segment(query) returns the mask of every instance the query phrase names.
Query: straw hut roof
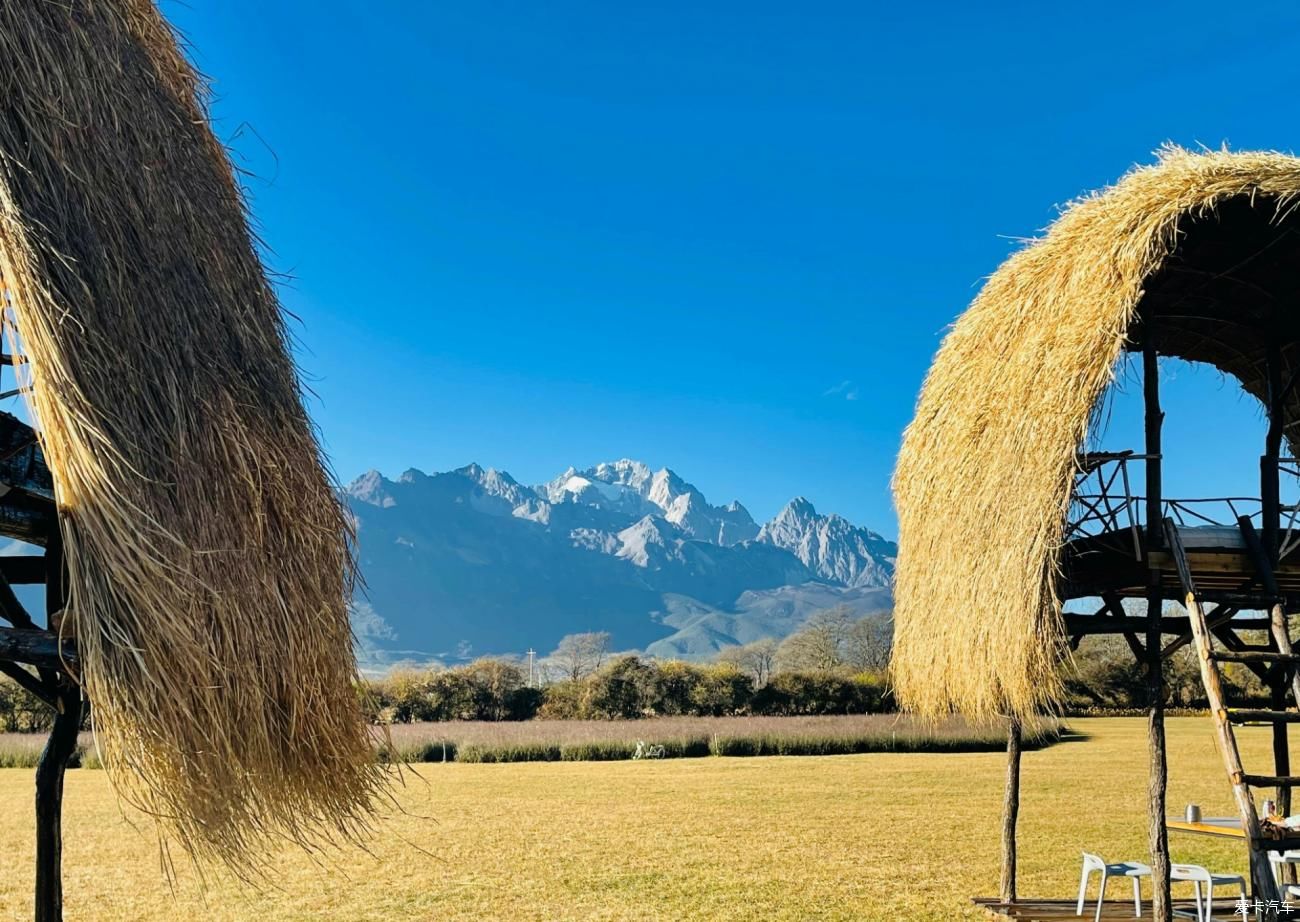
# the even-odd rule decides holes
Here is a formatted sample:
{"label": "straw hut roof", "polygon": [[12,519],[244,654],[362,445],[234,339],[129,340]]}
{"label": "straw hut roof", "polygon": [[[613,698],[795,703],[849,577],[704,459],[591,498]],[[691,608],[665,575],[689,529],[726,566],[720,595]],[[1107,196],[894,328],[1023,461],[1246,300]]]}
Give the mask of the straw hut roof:
{"label": "straw hut roof", "polygon": [[75,639],[99,748],[118,791],[154,815],[191,853],[246,864],[273,840],[348,836],[363,829],[381,779],[356,699],[354,662],[346,608],[351,576],[349,528],[305,411],[277,297],[264,270],[227,154],[209,128],[203,85],[151,0],[13,0],[0,8],[0,274],[8,298],[5,322],[29,360],[29,404],[53,478],[68,569],[68,601],[61,630]]}
{"label": "straw hut roof", "polygon": [[[1191,152],[1170,147],[1151,166],[1135,169],[1114,186],[1071,204],[1042,237],[1013,255],[989,280],[943,341],[923,387],[914,420],[905,435],[894,478],[900,533],[896,588],[894,677],[902,703],[926,715],[961,712],[974,717],[1031,712],[1056,700],[1065,641],[1057,584],[1061,546],[1079,450],[1123,350],[1141,334],[1141,317],[1150,316],[1159,353],[1214,365],[1261,399],[1266,391],[1265,358],[1270,346],[1280,349],[1284,381],[1300,366],[1300,227],[1295,209],[1300,193],[1300,159],[1274,153]],[[1300,398],[1284,407],[1285,435],[1294,447],[1300,434]]]}

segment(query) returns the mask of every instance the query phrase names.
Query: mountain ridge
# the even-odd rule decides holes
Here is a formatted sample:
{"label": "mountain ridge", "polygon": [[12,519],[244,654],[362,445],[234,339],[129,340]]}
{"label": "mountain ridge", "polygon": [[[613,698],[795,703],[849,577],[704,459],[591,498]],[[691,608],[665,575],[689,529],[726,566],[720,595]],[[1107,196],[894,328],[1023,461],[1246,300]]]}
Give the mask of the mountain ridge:
{"label": "mountain ridge", "polygon": [[429,474],[411,467],[393,481],[372,469],[341,490],[358,533],[358,561],[368,590],[355,601],[357,632],[365,656],[382,660],[392,652],[443,659],[550,647],[564,634],[587,630],[609,630],[617,647],[643,649],[655,655],[702,657],[762,630],[765,637],[790,632],[819,605],[845,604],[861,614],[888,609],[896,545],[836,514],[821,515],[805,497],[796,497],[761,526],[738,499],[714,507],[699,489],[673,471],[626,458],[581,469],[570,467],[548,482],[529,487],[504,471],[472,462],[454,470]]}

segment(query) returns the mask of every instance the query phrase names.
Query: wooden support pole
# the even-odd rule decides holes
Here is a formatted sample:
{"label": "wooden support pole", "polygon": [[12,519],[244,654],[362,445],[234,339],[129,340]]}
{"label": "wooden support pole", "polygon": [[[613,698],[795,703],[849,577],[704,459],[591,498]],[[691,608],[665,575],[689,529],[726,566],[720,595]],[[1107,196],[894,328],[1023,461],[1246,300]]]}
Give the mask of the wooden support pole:
{"label": "wooden support pole", "polygon": [[1170,867],[1166,825],[1167,757],[1164,718],[1164,692],[1158,611],[1163,603],[1158,574],[1153,573],[1148,598],[1148,630],[1146,647],[1149,709],[1148,720],[1149,744],[1149,845],[1151,860],[1153,892],[1152,899],[1152,919],[1158,922],[1172,922],[1169,875]]}
{"label": "wooden support pole", "polygon": [[[1161,649],[1162,595],[1159,571],[1152,569],[1149,582],[1146,617],[1146,660],[1148,676],[1149,796],[1148,831],[1152,873],[1152,919],[1156,922],[1171,922],[1170,869],[1166,822],[1167,760],[1164,714],[1164,692]],[[1163,416],[1159,399],[1158,358],[1153,314],[1148,310],[1144,317],[1143,350],[1143,371],[1146,471],[1146,554],[1163,547],[1164,535],[1162,491],[1162,432]]]}
{"label": "wooden support pole", "polygon": [[[36,922],[63,922],[61,813],[65,771],[69,759],[75,751],[83,710],[81,689],[65,672],[58,676],[58,705],[53,727],[37,767],[35,802],[36,826],[36,869],[34,901]],[[46,554],[46,613],[49,620],[64,607],[66,600],[66,576],[59,532],[55,530],[49,537]]]}
{"label": "wooden support pole", "polygon": [[[1272,725],[1272,744],[1274,760],[1274,774],[1279,777],[1290,776],[1290,763],[1288,729],[1288,723],[1275,721]],[[1270,706],[1277,711],[1285,711],[1286,705],[1287,682],[1275,682],[1271,689]],[[1280,785],[1275,792],[1278,813],[1283,816],[1290,816],[1291,790],[1288,785]]]}
{"label": "wooden support pole", "polygon": [[1016,845],[1016,835],[1019,807],[1020,769],[1022,749],[1022,728],[1019,719],[1013,716],[1008,720],[1007,771],[1004,804],[1002,839],[1002,860],[1000,890],[1000,898],[1003,903],[1013,903],[1016,899],[1017,854]]}
{"label": "wooden support pole", "polygon": [[38,764],[36,775],[36,849],[35,922],[62,922],[61,858],[62,854],[61,811],[65,772],[68,760],[75,750],[81,721],[82,705],[79,687],[69,684],[61,690],[59,700],[61,710],[56,714],[54,725]]}
{"label": "wooden support pole", "polygon": [[1158,359],[1154,337],[1154,322],[1149,311],[1144,318],[1143,349],[1143,386],[1144,390],[1146,501],[1146,548],[1148,552],[1163,546],[1162,521],[1162,477],[1161,436],[1163,413],[1160,407],[1159,394]]}
{"label": "wooden support pole", "polygon": [[1280,349],[1275,339],[1269,343],[1266,355],[1267,403],[1266,408],[1269,420],[1264,454],[1261,458],[1261,521],[1264,547],[1271,563],[1276,564],[1278,559],[1281,515],[1280,505],[1279,462],[1283,430],[1283,398],[1281,380],[1281,360]]}

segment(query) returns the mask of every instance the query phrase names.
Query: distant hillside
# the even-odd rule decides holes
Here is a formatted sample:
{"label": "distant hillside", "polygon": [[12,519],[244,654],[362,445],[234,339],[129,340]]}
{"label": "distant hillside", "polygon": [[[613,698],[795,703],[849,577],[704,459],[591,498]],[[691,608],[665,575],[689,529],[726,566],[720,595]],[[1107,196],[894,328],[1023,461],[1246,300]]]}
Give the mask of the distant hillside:
{"label": "distant hillside", "polygon": [[888,610],[896,546],[891,542],[836,515],[819,515],[808,500],[797,498],[761,527],[739,502],[712,506],[698,489],[667,468],[654,472],[641,462],[622,460],[579,471],[572,467],[546,484],[528,488],[506,473],[472,464],[454,471],[429,475],[412,468],[393,481],[373,470],[347,486],[344,497],[357,523],[360,567],[366,586],[354,605],[354,626],[363,655],[372,665],[399,659],[460,659],[490,653],[549,651],[564,634],[588,630],[609,630],[616,647],[645,649],[656,655],[702,657],[730,644],[790,633],[812,612],[842,603],[863,614]]}

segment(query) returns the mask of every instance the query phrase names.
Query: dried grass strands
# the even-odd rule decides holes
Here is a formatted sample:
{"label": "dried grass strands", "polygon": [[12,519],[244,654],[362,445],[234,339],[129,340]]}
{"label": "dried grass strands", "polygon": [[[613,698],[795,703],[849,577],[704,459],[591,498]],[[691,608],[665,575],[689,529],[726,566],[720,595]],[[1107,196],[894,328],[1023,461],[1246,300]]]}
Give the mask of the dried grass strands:
{"label": "dried grass strands", "polygon": [[1180,217],[1210,213],[1227,199],[1245,195],[1274,214],[1291,207],[1300,191],[1300,160],[1274,153],[1193,153],[1170,147],[1153,166],[1136,169],[1111,188],[1072,204],[1043,237],[1011,257],[992,277],[946,337],[926,379],[914,418],[905,435],[893,482],[901,535],[896,581],[894,679],[903,705],[930,717],[956,711],[977,719],[1008,711],[1024,715],[1051,704],[1059,693],[1058,665],[1065,637],[1056,587],[1062,538],[1079,449],[1094,407],[1110,382],[1145,281],[1173,251]]}
{"label": "dried grass strands", "polygon": [[309,846],[362,831],[383,782],[352,690],[355,670],[345,604],[351,581],[349,529],[304,410],[277,299],[266,278],[226,154],[208,127],[201,84],[150,0],[15,0],[0,5],[0,266],[34,391],[29,399],[56,487],[70,576],[66,631],[76,635],[99,748],[118,790],[157,818],[191,854],[250,870],[267,844],[286,836]]}

